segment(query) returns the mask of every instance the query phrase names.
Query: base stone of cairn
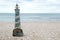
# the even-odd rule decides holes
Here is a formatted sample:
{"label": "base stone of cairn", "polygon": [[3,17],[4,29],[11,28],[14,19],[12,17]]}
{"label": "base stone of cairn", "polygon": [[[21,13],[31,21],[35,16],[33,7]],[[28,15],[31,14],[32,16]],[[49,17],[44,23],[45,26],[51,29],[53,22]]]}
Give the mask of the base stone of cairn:
{"label": "base stone of cairn", "polygon": [[23,36],[23,31],[24,30],[20,29],[17,28],[13,30],[13,36],[19,36],[17,37],[22,36]]}

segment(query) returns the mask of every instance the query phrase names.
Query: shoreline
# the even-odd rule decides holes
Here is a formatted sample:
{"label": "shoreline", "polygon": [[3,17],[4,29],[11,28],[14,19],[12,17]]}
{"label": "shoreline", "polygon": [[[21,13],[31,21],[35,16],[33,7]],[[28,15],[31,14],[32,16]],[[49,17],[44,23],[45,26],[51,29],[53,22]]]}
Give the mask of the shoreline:
{"label": "shoreline", "polygon": [[[19,21],[22,22],[60,22],[60,21]],[[3,22],[7,23],[8,22],[15,23],[15,21],[0,21],[1,23],[5,23]]]}

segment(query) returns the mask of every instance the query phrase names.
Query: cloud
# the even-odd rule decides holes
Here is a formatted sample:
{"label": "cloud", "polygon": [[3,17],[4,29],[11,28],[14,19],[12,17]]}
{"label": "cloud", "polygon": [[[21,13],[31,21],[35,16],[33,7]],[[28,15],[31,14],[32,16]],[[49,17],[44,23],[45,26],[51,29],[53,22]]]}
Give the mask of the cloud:
{"label": "cloud", "polygon": [[15,5],[17,2],[19,5],[21,14],[22,13],[60,13],[60,0],[17,0],[19,1],[15,0],[0,0],[0,10],[1,8],[0,12],[4,12],[5,14],[5,12],[14,13]]}
{"label": "cloud", "polygon": [[23,1],[22,6],[23,4],[21,12],[24,13],[60,13],[60,1],[58,0],[44,0],[46,1],[42,0],[34,0],[34,2],[29,3],[31,2],[27,3],[29,2],[24,2]]}
{"label": "cloud", "polygon": [[34,1],[32,0],[25,0],[28,1]]}

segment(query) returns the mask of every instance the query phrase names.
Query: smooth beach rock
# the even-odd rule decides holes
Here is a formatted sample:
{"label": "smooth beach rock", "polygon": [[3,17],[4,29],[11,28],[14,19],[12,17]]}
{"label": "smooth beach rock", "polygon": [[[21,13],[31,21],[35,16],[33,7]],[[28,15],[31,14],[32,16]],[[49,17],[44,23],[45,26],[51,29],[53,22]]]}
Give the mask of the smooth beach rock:
{"label": "smooth beach rock", "polygon": [[23,32],[22,29],[19,29],[17,28],[13,30],[13,36],[23,36]]}

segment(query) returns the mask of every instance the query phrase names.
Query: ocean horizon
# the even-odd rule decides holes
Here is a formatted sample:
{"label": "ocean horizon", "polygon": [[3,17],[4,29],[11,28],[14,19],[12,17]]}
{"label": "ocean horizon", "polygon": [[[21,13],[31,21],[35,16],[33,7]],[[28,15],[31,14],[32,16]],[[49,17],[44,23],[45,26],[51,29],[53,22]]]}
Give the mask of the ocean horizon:
{"label": "ocean horizon", "polygon": [[[20,15],[20,19],[21,23],[23,21],[27,22],[25,21],[30,22],[41,22],[54,21],[60,21],[60,13],[21,13]],[[15,20],[15,14],[13,13],[0,13],[0,22],[14,22]]]}

